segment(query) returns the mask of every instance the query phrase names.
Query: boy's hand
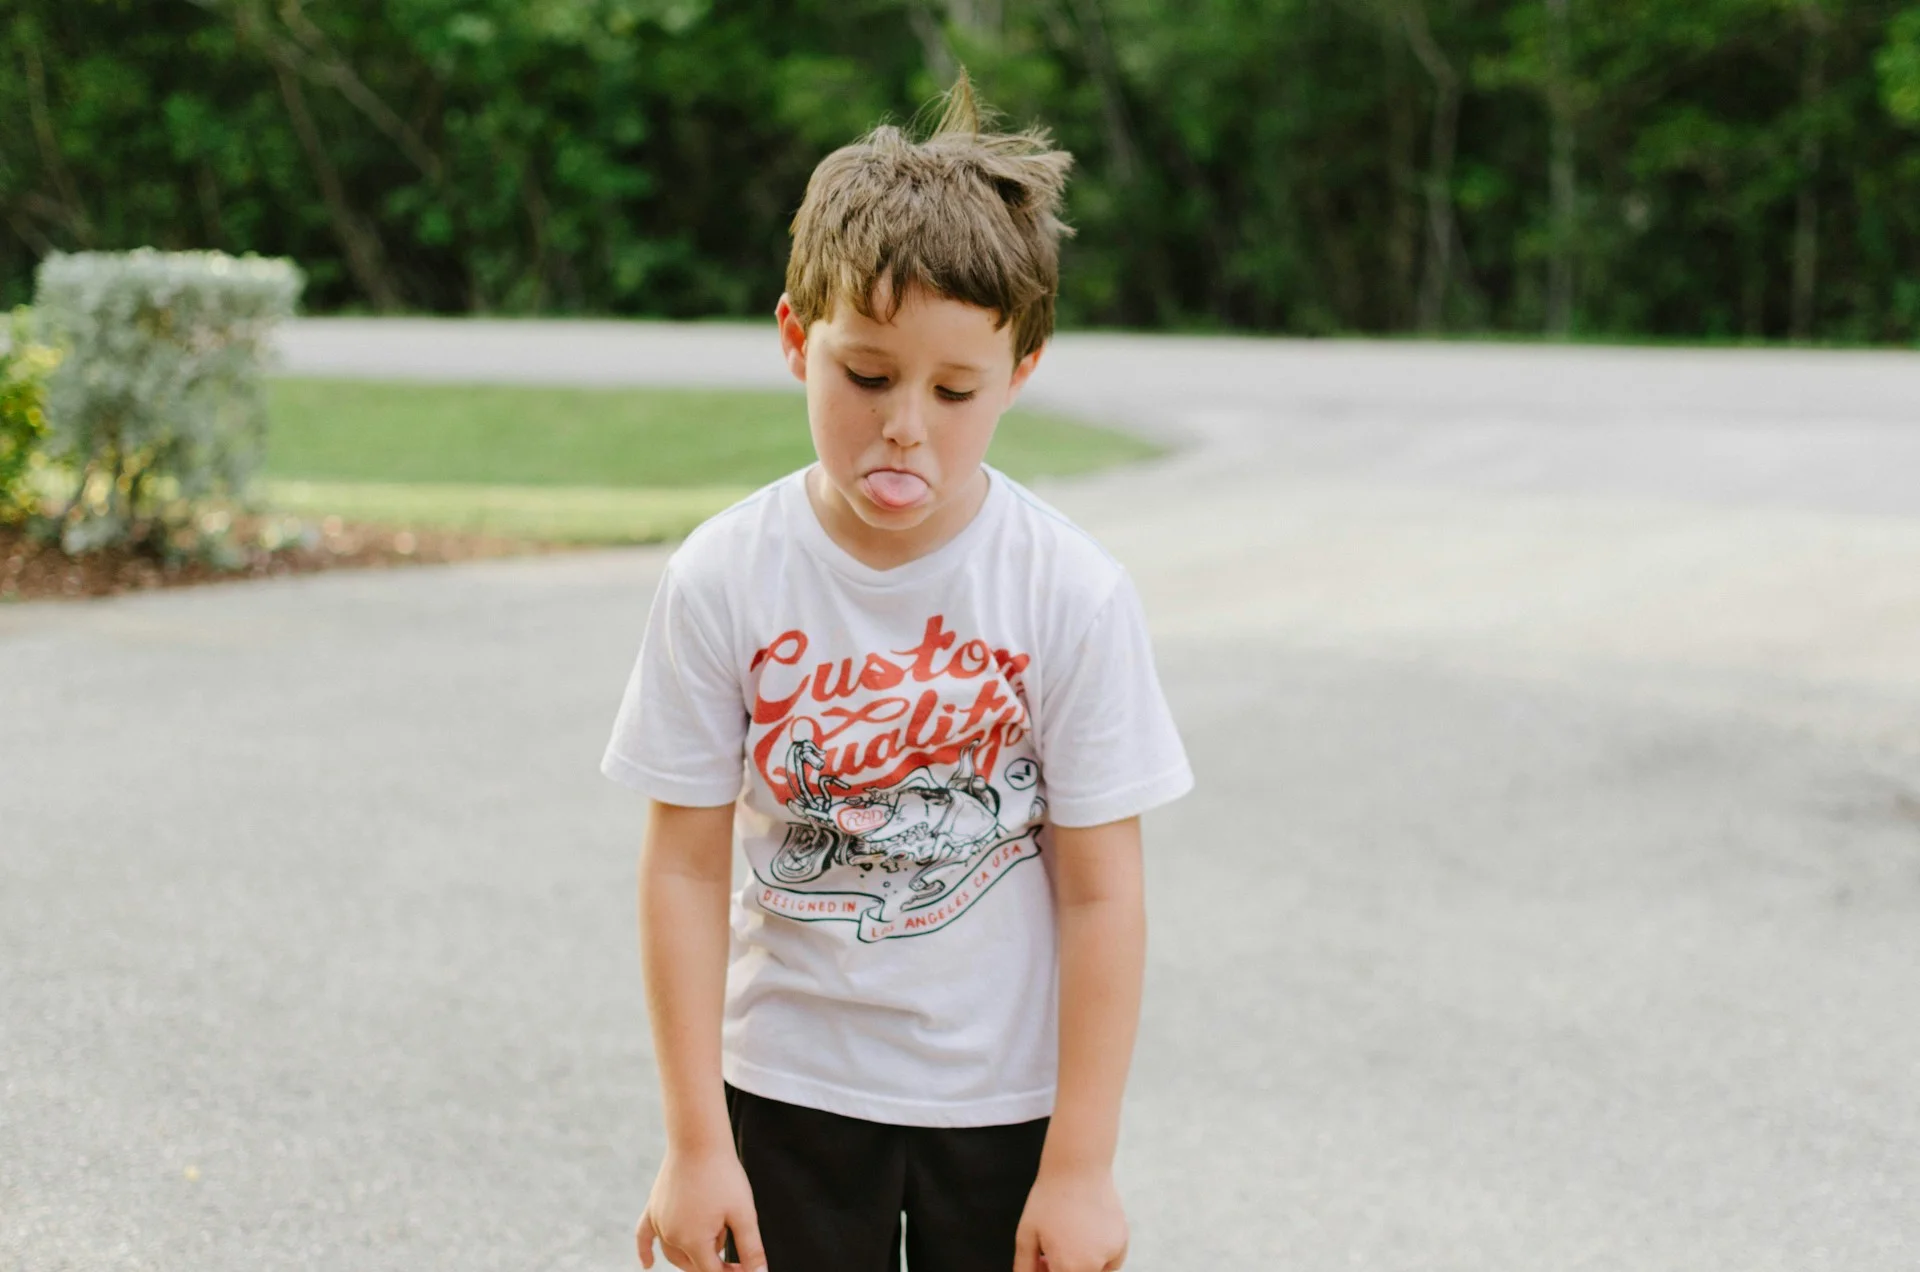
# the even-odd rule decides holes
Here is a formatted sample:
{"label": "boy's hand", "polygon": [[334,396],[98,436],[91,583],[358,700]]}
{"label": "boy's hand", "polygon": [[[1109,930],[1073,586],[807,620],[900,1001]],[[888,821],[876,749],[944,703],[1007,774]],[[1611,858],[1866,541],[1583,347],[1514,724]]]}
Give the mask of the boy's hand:
{"label": "boy's hand", "polygon": [[1089,1170],[1079,1172],[1049,1171],[1043,1167],[1030,1193],[1017,1232],[1014,1272],[1111,1272],[1122,1267],[1127,1252],[1128,1230],[1123,1207],[1109,1171]]}
{"label": "boy's hand", "polygon": [[[736,1267],[749,1272],[768,1272],[748,1179],[730,1144],[712,1153],[682,1154],[669,1150],[657,1176],[646,1210],[637,1225],[636,1240],[640,1264],[651,1270],[654,1260],[654,1243],[657,1237],[666,1261],[684,1272],[717,1272]],[[739,1263],[722,1263],[721,1252],[727,1230],[731,1230]]]}

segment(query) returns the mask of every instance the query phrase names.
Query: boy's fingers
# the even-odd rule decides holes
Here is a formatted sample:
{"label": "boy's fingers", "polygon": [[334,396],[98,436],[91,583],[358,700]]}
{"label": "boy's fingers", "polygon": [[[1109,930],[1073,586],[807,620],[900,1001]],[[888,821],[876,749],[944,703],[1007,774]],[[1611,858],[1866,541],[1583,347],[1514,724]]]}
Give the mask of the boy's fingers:
{"label": "boy's fingers", "polygon": [[650,1213],[643,1212],[636,1229],[636,1244],[639,1260],[643,1267],[650,1270],[653,1265],[655,1233],[651,1221]]}
{"label": "boy's fingers", "polygon": [[729,1217],[729,1224],[733,1237],[735,1253],[738,1261],[736,1265],[745,1272],[767,1272],[767,1264],[756,1215],[750,1212]]}
{"label": "boy's fingers", "polygon": [[1029,1228],[1022,1228],[1017,1231],[1014,1267],[1014,1272],[1044,1272],[1044,1266],[1039,1255],[1037,1234]]}
{"label": "boy's fingers", "polygon": [[662,1239],[660,1248],[672,1265],[687,1272],[724,1272],[724,1266],[715,1252],[704,1250],[696,1246],[690,1249],[674,1246]]}

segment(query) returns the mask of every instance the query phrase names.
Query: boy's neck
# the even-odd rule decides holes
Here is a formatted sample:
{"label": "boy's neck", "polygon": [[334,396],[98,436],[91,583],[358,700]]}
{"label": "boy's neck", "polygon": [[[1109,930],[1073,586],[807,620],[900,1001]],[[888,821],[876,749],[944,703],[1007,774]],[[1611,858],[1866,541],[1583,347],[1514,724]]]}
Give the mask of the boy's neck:
{"label": "boy's neck", "polygon": [[983,465],[963,489],[938,507],[921,523],[904,530],[884,530],[862,521],[828,479],[818,463],[807,471],[803,483],[812,512],[830,540],[860,563],[874,570],[887,570],[903,566],[939,550],[960,534],[978,515],[989,492],[991,481]]}

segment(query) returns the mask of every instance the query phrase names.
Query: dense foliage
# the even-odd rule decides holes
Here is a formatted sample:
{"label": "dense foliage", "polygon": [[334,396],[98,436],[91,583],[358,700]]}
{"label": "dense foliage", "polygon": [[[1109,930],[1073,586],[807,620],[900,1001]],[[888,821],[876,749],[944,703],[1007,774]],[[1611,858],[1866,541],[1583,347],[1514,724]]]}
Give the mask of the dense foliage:
{"label": "dense foliage", "polygon": [[39,449],[48,430],[46,412],[47,380],[60,363],[59,351],[34,340],[30,311],[22,307],[9,316],[5,338],[0,343],[0,526],[17,522],[29,515],[33,504],[31,481]]}
{"label": "dense foliage", "polygon": [[883,115],[907,115],[965,61],[988,97],[1021,122],[1038,117],[1079,155],[1062,312],[1068,322],[1302,331],[1513,330],[1613,335],[1911,341],[1920,337],[1920,12],[1915,0],[948,0],[11,0],[0,11],[0,305],[24,299],[36,259],[52,250],[152,245],[290,254],[308,268],[313,308],[684,315],[764,313],[778,294],[788,220],[813,161]]}
{"label": "dense foliage", "polygon": [[289,262],[209,252],[163,253],[143,249],[128,253],[54,254],[38,269],[34,323],[63,356],[47,390],[48,456],[72,477],[57,518],[62,547],[72,554],[118,544],[150,542],[164,549],[198,543],[191,521],[209,497],[241,495],[263,452],[265,421],[263,370],[273,325],[293,312],[302,281]]}

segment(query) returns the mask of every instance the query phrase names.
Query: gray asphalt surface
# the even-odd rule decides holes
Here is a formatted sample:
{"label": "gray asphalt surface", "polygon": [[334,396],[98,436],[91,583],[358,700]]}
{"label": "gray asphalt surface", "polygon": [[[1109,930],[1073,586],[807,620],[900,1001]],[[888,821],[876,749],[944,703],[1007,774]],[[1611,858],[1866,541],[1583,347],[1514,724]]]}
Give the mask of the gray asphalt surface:
{"label": "gray asphalt surface", "polygon": [[[1121,1169],[1136,1229],[1132,1267],[1677,1272],[1920,1267],[1920,357],[1067,337],[1049,355],[1032,397],[1183,442],[1173,460],[1044,490],[1130,563],[1148,601],[1164,677],[1202,779],[1198,794],[1149,820],[1154,953]],[[657,549],[223,587],[97,603],[0,607],[0,1267],[30,1269],[623,1269],[660,1138],[632,938],[631,875],[642,809],[593,771],[662,560]],[[285,341],[290,371],[586,382],[783,383],[770,332],[727,327],[301,322]]]}

